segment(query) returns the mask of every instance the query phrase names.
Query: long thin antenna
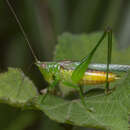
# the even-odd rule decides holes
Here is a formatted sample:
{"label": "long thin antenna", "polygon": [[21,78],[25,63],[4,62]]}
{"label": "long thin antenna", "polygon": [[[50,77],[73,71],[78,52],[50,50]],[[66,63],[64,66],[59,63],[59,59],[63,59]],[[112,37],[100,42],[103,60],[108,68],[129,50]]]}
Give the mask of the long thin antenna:
{"label": "long thin antenna", "polygon": [[26,33],[25,32],[23,27],[16,14],[9,1],[7,0],[6,0],[7,4],[15,19],[24,37],[27,44],[30,49],[33,56],[36,62],[38,61],[38,59],[35,54],[31,46]]}

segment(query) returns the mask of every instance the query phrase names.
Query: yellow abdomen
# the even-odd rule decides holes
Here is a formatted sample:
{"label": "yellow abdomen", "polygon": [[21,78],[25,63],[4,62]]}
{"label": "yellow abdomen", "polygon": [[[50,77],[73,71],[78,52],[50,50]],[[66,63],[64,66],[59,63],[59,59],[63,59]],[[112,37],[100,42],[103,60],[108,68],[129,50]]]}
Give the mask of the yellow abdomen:
{"label": "yellow abdomen", "polygon": [[[108,72],[93,70],[87,70],[84,75],[82,79],[78,82],[80,85],[97,85],[106,83],[106,73]],[[67,70],[63,68],[60,70],[62,77],[62,79],[66,80],[71,81],[71,77],[74,70]],[[108,75],[108,82],[112,82],[116,80],[117,79],[119,79],[119,77],[115,74],[111,72],[109,72]]]}
{"label": "yellow abdomen", "polygon": [[[87,70],[84,75],[82,79],[80,80],[79,84],[84,85],[95,85],[102,84],[106,83],[106,72],[94,70]],[[108,82],[112,82],[116,80],[117,79],[119,78],[116,76],[117,75],[110,72],[108,74]]]}

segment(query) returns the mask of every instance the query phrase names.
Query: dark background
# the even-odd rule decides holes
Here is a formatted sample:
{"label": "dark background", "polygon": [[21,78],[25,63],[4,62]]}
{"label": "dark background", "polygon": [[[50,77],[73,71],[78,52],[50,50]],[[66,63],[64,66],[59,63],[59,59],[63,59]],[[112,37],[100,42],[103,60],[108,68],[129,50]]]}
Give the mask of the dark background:
{"label": "dark background", "polygon": [[[10,0],[10,1],[18,16],[21,22],[24,27],[24,29],[27,34],[32,47],[35,53],[39,59],[43,61],[45,60],[47,61],[52,60],[53,56],[54,49],[57,42],[57,37],[64,32],[79,33],[89,33],[95,31],[104,30],[105,27],[109,25],[113,30],[118,42],[118,48],[123,50],[128,47],[130,38],[130,0],[20,0]],[[5,0],[0,0],[0,72],[7,70],[8,67],[18,67],[22,69],[35,83],[40,90],[46,84],[37,68],[32,65],[35,62],[27,45],[26,44],[17,24],[8,7]],[[68,130],[87,130],[87,128],[72,127],[68,125],[58,124],[53,121],[51,121],[44,115],[40,112],[28,111],[23,111],[0,103],[0,129],[5,130]]]}

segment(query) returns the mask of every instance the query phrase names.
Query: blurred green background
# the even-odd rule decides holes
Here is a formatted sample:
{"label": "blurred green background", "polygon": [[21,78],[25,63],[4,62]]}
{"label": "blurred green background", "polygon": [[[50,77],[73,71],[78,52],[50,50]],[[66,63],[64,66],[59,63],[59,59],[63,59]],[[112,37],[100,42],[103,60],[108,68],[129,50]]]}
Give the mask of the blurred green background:
{"label": "blurred green background", "polygon": [[[52,60],[55,47],[57,41],[57,37],[64,32],[79,33],[88,33],[101,30],[104,30],[105,27],[109,25],[113,30],[116,36],[118,43],[118,48],[123,50],[128,47],[130,38],[130,0],[67,0],[11,0],[10,1],[18,16],[21,22],[24,27],[24,29],[27,34],[32,47],[35,53],[39,59],[43,61],[45,60],[47,61]],[[7,67],[18,67],[22,69],[34,82],[38,87],[39,90],[48,84],[43,80],[43,79],[37,68],[33,66],[34,61],[30,51],[20,31],[18,26],[7,5],[5,0],[0,0],[0,72],[7,70]],[[3,130],[89,130],[91,129],[84,128],[74,127],[70,125],[59,124],[53,121],[50,121],[45,115],[40,112],[30,111],[25,111],[5,105],[6,104],[0,104],[0,129]]]}

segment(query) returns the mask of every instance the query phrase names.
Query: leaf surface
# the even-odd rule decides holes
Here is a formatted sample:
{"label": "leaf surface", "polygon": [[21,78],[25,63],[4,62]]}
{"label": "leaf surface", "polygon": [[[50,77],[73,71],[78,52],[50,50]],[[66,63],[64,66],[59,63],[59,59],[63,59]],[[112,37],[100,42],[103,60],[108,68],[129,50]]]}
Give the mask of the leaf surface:
{"label": "leaf surface", "polygon": [[[51,95],[48,95],[48,96],[43,103],[42,101],[43,96],[41,96],[35,100],[36,108],[39,109],[47,114],[51,119],[61,123],[66,123],[79,126],[88,127],[93,127],[106,129],[115,130],[128,130],[129,125],[128,120],[128,114],[130,111],[130,101],[129,103],[130,97],[130,80],[129,82],[130,76],[130,72],[128,76],[121,85],[117,84],[115,87],[117,89],[110,94],[108,95],[102,93],[92,96],[87,97],[85,100],[88,108],[90,108],[94,111],[91,112],[87,111],[84,107],[79,99],[75,100],[68,101]],[[125,83],[125,88],[124,86]]]}
{"label": "leaf surface", "polygon": [[36,88],[32,82],[28,79],[20,69],[16,69],[10,68],[9,67],[8,72],[2,73],[0,75],[0,101],[5,103],[5,102],[11,105],[18,106],[20,107],[26,104],[28,101],[29,100],[36,96],[38,96],[38,93]]}
{"label": "leaf surface", "polygon": [[[95,93],[88,92],[85,97],[85,101],[87,105],[87,107],[93,110],[92,112],[87,111],[82,104],[80,99],[68,100],[63,99],[63,98],[51,95],[48,95],[46,99],[42,102],[43,95],[39,95],[35,86],[20,70],[16,69],[9,68],[8,72],[0,74],[0,101],[11,105],[18,106],[22,108],[26,108],[24,106],[30,105],[32,109],[36,109],[40,110],[46,114],[51,119],[61,123],[66,123],[78,126],[88,127],[92,127],[101,128],[109,130],[128,130],[129,124],[130,102],[130,71],[125,78],[120,80],[114,84],[115,90],[111,94],[107,95],[103,92],[98,92],[99,89],[95,89],[91,85],[91,90]],[[73,35],[69,33],[65,33],[59,37],[58,43],[56,47],[54,58],[56,60],[75,60],[80,61],[83,57],[87,55],[95,45],[97,41],[100,37],[102,33],[97,33],[86,35],[87,34]],[[129,56],[130,58],[130,48],[124,51],[119,51],[116,46],[115,40],[113,40],[113,44],[112,63],[126,64],[130,64]],[[105,38],[104,42],[96,52],[93,58],[93,62],[98,63],[106,63],[106,55],[107,49],[106,40]],[[90,86],[87,87],[90,88]]]}

